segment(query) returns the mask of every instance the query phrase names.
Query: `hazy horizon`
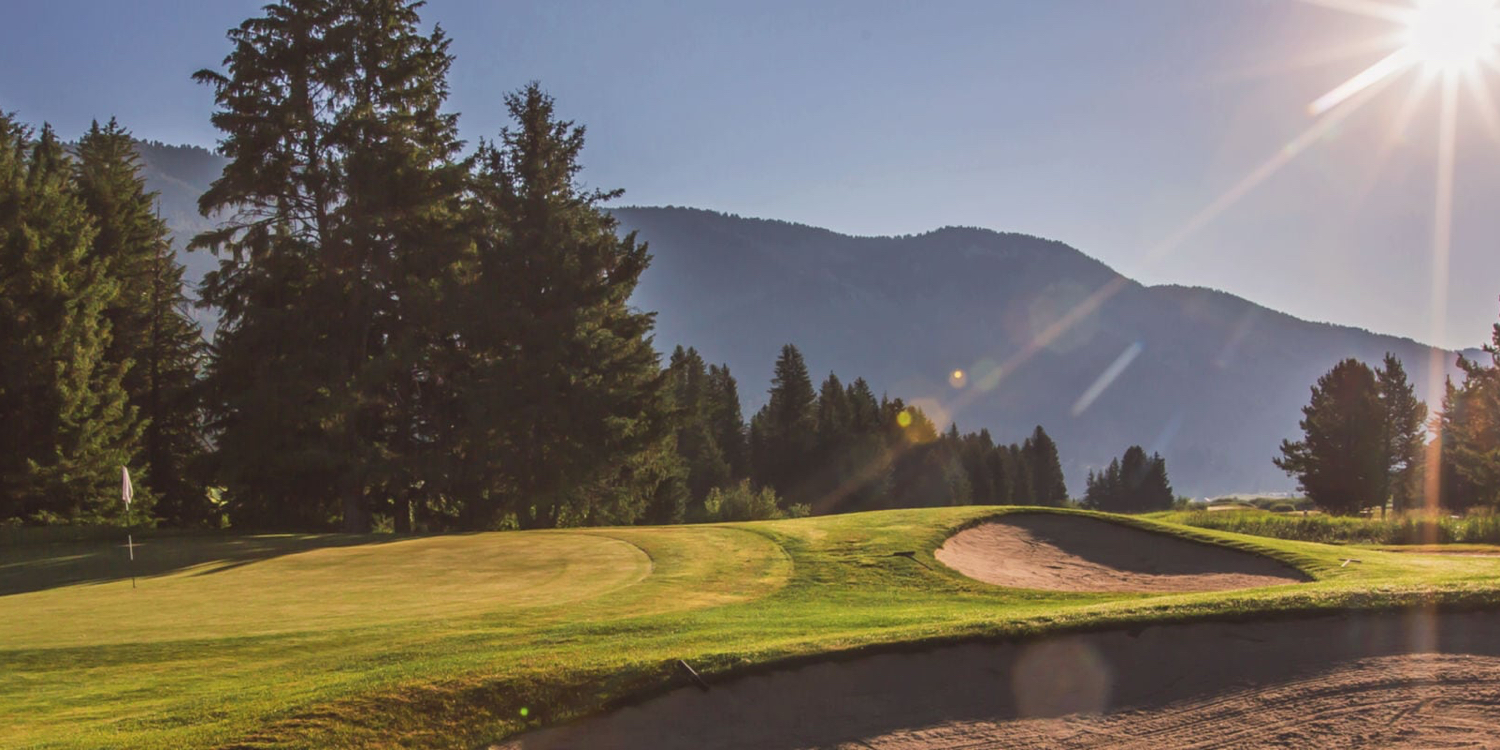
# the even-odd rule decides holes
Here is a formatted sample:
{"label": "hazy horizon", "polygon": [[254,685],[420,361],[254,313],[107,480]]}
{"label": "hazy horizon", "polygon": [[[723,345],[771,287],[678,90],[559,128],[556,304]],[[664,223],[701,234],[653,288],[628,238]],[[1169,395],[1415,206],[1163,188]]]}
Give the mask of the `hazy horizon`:
{"label": "hazy horizon", "polygon": [[[493,135],[503,122],[499,96],[535,78],[557,97],[561,114],[589,126],[584,177],[591,185],[626,188],[623,204],[685,206],[790,221],[857,235],[917,234],[952,224],[1018,232],[1064,241],[1141,282],[1216,288],[1301,318],[1360,327],[1456,350],[1486,342],[1500,292],[1499,216],[1485,198],[1500,193],[1500,150],[1473,96],[1460,96],[1450,264],[1440,319],[1431,315],[1438,97],[1433,86],[1407,106],[1415,74],[1394,81],[1359,111],[1313,135],[1308,104],[1381,57],[1369,47],[1333,54],[1390,30],[1388,24],[1293,0],[1244,0],[1211,4],[1171,0],[1147,6],[1086,2],[1047,5],[954,3],[932,8],[855,4],[742,8],[668,3],[628,7],[585,3],[432,3],[423,14],[454,37],[451,109],[463,112],[462,133],[471,142]],[[198,67],[216,67],[229,49],[223,33],[259,7],[261,2],[190,3],[160,0],[110,7],[74,0],[13,9],[16,21],[0,31],[0,66],[29,72],[0,86],[0,108],[75,138],[92,118],[116,116],[140,138],[212,147],[211,94],[187,78]]]}

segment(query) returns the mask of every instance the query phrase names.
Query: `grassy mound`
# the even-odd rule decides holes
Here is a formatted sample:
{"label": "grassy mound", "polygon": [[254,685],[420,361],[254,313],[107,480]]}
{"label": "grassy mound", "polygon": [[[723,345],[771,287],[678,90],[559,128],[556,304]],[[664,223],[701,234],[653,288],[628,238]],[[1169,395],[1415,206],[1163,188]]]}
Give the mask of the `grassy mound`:
{"label": "grassy mound", "polygon": [[121,548],[101,542],[5,546],[0,552],[0,713],[10,718],[0,730],[1,747],[348,746],[436,747],[480,743],[679,684],[674,660],[685,659],[711,677],[784,661],[866,649],[1203,617],[1245,617],[1350,607],[1500,604],[1500,560],[1360,551],[1361,564],[1344,566],[1344,548],[1222,533],[1136,519],[1122,522],[1275,557],[1312,575],[1314,583],[1230,592],[1161,595],[1068,593],[999,588],[968,579],[937,563],[931,553],[954,531],[1011,509],[965,507],[900,511],[729,525],[497,533],[417,538],[322,536],[212,536],[151,539],[138,552],[140,587],[131,590]]}

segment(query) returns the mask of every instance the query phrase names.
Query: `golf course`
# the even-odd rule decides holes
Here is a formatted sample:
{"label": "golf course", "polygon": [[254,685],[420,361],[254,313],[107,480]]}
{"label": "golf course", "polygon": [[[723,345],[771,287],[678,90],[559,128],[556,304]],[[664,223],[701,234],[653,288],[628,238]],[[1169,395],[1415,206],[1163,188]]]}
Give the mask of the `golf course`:
{"label": "golf course", "polygon": [[[582,726],[623,707],[637,712],[696,685],[678,659],[699,673],[714,700],[731,700],[735,685],[825,663],[869,670],[867,660],[955,648],[1008,648],[1055,638],[1114,637],[1158,625],[1237,623],[1239,627],[1287,627],[1330,615],[1465,617],[1500,604],[1500,557],[1401,552],[1270,539],[1105,514],[1009,507],[948,507],[747,523],[408,536],[167,534],[136,539],[133,564],[123,539],[6,543],[0,553],[0,745],[7,748],[168,747],[477,747],[528,742],[554,726]],[[989,547],[1024,569],[1033,548],[1043,567],[1072,564],[1064,587],[1035,577],[1007,585],[981,581]],[[1160,591],[1133,586],[1109,569],[1174,579],[1195,574],[1248,577],[1253,589],[1174,585]],[[1298,640],[1288,639],[1279,669],[1299,675]],[[1132,550],[1161,561],[1160,571],[1120,556]],[[1094,587],[1087,566],[1127,583]],[[1158,637],[1157,648],[1120,651],[1155,655],[1179,647]],[[1127,693],[1129,681],[1122,666],[1113,679]]]}

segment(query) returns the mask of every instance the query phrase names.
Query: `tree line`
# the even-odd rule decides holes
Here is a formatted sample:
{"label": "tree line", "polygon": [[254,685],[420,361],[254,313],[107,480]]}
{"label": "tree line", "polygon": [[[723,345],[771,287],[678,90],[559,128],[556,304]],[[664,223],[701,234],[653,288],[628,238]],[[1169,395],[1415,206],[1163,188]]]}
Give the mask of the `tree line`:
{"label": "tree line", "polygon": [[995,446],[988,434],[940,433],[921,410],[832,376],[815,393],[799,353],[789,346],[777,362],[769,402],[746,423],[728,367],[709,368],[689,349],[663,367],[652,343],[653,315],[628,304],[650,254],[600,206],[620,193],[587,189],[578,178],[585,128],[557,116],[553,99],[534,83],[504,97],[511,125],[466,151],[446,102],[452,55],[442,29],[423,30],[417,3],[388,0],[284,0],[231,30],[223,67],[194,74],[213,91],[225,169],[199,201],[200,212],[221,222],[187,244],[219,259],[201,286],[201,302],[222,315],[213,343],[206,346],[186,310],[181,268],[144,184],[130,134],[115,123],[93,128],[70,151],[49,127],[35,134],[7,115],[0,123],[0,522],[120,522],[119,467],[130,466],[137,486],[136,517],[175,524],[363,532],[385,517],[397,531],[640,523],[972,502],[1066,501],[1056,447],[1041,429],[1021,445]]}
{"label": "tree line", "polygon": [[1097,472],[1090,470],[1086,482],[1086,491],[1082,504],[1085,508],[1118,513],[1134,513],[1167,510],[1173,507],[1175,498],[1167,473],[1165,459],[1155,452],[1149,458],[1142,447],[1134,445],[1126,449],[1122,457],[1114,459],[1107,467]]}
{"label": "tree line", "polygon": [[759,489],[769,489],[779,512],[792,515],[836,513],[903,507],[972,504],[1018,504],[1063,505],[1069,500],[1056,445],[1040,425],[1022,443],[997,444],[987,429],[961,435],[955,423],[942,433],[922,408],[882,395],[878,400],[868,382],[858,377],[846,385],[832,372],[815,388],[801,351],[787,344],[776,360],[766,403],[746,422],[741,411],[737,382],[726,365],[707,365],[695,349],[676,348],[668,365],[672,404],[678,416],[675,440],[686,473],[680,502],[665,508],[660,521],[714,519],[714,493],[738,492],[736,500]]}
{"label": "tree line", "polygon": [[1401,362],[1389,353],[1376,369],[1354,358],[1341,361],[1317,381],[1299,424],[1304,436],[1299,441],[1284,440],[1275,464],[1298,479],[1300,488],[1326,513],[1351,514],[1375,507],[1397,511],[1446,509],[1454,512],[1476,507],[1500,508],[1500,324],[1496,324],[1491,343],[1482,348],[1491,358],[1488,364],[1459,356],[1462,383],[1447,379],[1441,409],[1429,419],[1428,406],[1415,395]]}
{"label": "tree line", "polygon": [[31,522],[103,522],[119,515],[120,466],[134,466],[143,490],[137,497],[139,506],[172,523],[193,524],[203,521],[202,493],[192,474],[203,451],[196,387],[205,349],[182,292],[182,271],[169,244],[167,227],[154,214],[153,195],[145,191],[132,139],[117,123],[94,124],[72,149],[65,148],[50,127],[37,134],[0,112],[0,363],[0,520],[21,519]]}

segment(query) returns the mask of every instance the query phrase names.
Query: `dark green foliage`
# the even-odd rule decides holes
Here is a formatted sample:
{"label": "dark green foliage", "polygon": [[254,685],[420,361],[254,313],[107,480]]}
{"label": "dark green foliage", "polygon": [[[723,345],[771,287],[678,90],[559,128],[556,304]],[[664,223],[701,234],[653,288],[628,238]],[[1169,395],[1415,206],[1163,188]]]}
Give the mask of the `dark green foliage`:
{"label": "dark green foliage", "polygon": [[442,339],[431,299],[458,243],[451,230],[465,172],[458,162],[455,116],[440,113],[451,59],[443,33],[421,34],[415,3],[388,0],[290,0],[272,5],[228,34],[234,46],[223,73],[203,70],[195,77],[213,87],[218,108],[211,119],[222,132],[221,151],[231,161],[200,201],[201,212],[228,215],[224,227],[199,235],[191,245],[218,254],[221,267],[205,279],[204,300],[224,312],[209,378],[218,478],[228,487],[237,517],[261,525],[323,526],[339,522],[349,532],[368,529],[372,510],[390,494],[409,495],[436,426],[423,424],[426,399],[414,396],[430,378],[427,344]]}
{"label": "dark green foliage", "polygon": [[585,190],[577,182],[584,129],[554,116],[554,102],[534,84],[505,98],[516,128],[503,131],[497,144],[481,146],[474,183],[474,226],[478,227],[472,274],[459,289],[459,338],[467,343],[461,381],[466,390],[461,452],[476,472],[461,495],[472,509],[464,525],[483,528],[502,514],[511,514],[523,528],[587,522],[596,517],[588,508],[599,480],[642,484],[633,494],[652,497],[665,474],[633,472],[629,467],[671,435],[666,379],[649,341],[653,315],[632,310],[627,302],[650,256],[633,235],[617,237],[615,222],[598,204],[618,194]]}
{"label": "dark green foliage", "polygon": [[808,486],[816,442],[816,398],[806,365],[801,354],[794,345],[785,345],[776,362],[768,402],[752,421],[752,475],[756,484],[773,488],[785,503],[811,502],[812,487]]}
{"label": "dark green foliage", "polygon": [[1090,471],[1087,480],[1087,488],[1083,502],[1085,507],[1108,512],[1131,513],[1167,510],[1173,507],[1174,499],[1163,458],[1158,454],[1147,456],[1141,446],[1130,446],[1121,458],[1113,460],[1107,468],[1098,472]]}
{"label": "dark green foliage", "polygon": [[367,529],[374,513],[389,513],[396,526],[490,528],[508,522],[527,527],[680,519],[682,470],[668,425],[662,373],[649,343],[652,315],[631,310],[626,303],[649,259],[644,244],[615,235],[615,223],[598,205],[616,195],[578,187],[584,129],[554,117],[554,103],[535,84],[505,99],[515,125],[470,159],[460,159],[455,115],[442,113],[451,58],[442,30],[422,33],[416,3],[393,0],[286,0],[233,30],[226,71],[197,74],[215,90],[227,167],[199,204],[204,213],[225,212],[230,221],[193,242],[218,254],[222,265],[205,280],[205,301],[224,310],[208,380],[217,478],[228,488],[236,520],[255,525]]}
{"label": "dark green foliage", "polygon": [[1311,402],[1303,409],[1304,417],[1299,423],[1305,438],[1297,442],[1283,441],[1276,465],[1297,478],[1302,489],[1321,509],[1333,514],[1354,514],[1364,508],[1384,504],[1389,489],[1389,468],[1386,441],[1386,414],[1375,374],[1368,366],[1354,359],[1346,359],[1320,378],[1312,390]]}
{"label": "dark green foliage", "polygon": [[668,372],[676,425],[676,448],[687,468],[687,487],[691,504],[698,509],[711,488],[727,485],[731,478],[731,467],[719,445],[719,437],[712,415],[713,410],[723,405],[710,402],[709,373],[700,355],[692,348],[685,350],[679,345],[671,357]]}
{"label": "dark green foliage", "polygon": [[111,326],[106,314],[120,294],[120,283],[112,277],[109,261],[91,250],[98,230],[76,188],[74,166],[49,127],[35,140],[9,116],[0,114],[0,363],[0,520],[111,522],[123,520],[119,497],[120,469],[133,455],[142,427],[121,383],[131,362],[110,362]]}
{"label": "dark green foliage", "polygon": [[742,480],[723,488],[714,488],[708,495],[704,503],[706,520],[724,522],[769,520],[807,515],[806,506],[791,506],[790,513],[782,508],[783,504],[770,487],[753,488],[749,480]]}
{"label": "dark green foliage", "polygon": [[1420,492],[1420,476],[1425,450],[1427,406],[1414,396],[1414,387],[1409,383],[1402,363],[1392,353],[1387,353],[1381,367],[1375,371],[1385,415],[1385,447],[1389,489],[1393,509],[1397,512],[1417,507]]}
{"label": "dark green foliage", "polygon": [[1017,498],[1017,503],[1058,506],[1066,504],[1068,496],[1056,444],[1039,424],[1022,446],[1021,454],[1027,468],[1029,494]]}
{"label": "dark green foliage", "polygon": [[1490,359],[1488,363],[1460,358],[1459,367],[1464,371],[1464,382],[1457,386],[1448,382],[1442,410],[1437,421],[1443,499],[1447,505],[1461,507],[1477,503],[1500,508],[1500,322],[1493,327],[1492,341],[1483,348]]}
{"label": "dark green foliage", "polygon": [[724,459],[729,466],[730,475],[736,478],[748,477],[750,460],[746,426],[744,421],[736,382],[727,365],[709,365],[706,392],[706,415],[710,429]]}
{"label": "dark green foliage", "polygon": [[189,474],[201,451],[201,425],[197,383],[204,347],[198,326],[187,314],[188,302],[182,290],[183,269],[171,247],[167,225],[154,214],[155,194],[146,191],[133,138],[113,120],[103,127],[96,122],[78,143],[75,170],[77,190],[98,231],[92,243],[92,255],[103,263],[120,290],[104,311],[112,336],[104,358],[112,365],[126,367],[122,385],[145,430],[130,463],[137,492],[155,496],[154,515],[175,526],[202,525],[209,521],[210,509],[204,487]]}
{"label": "dark green foliage", "polygon": [[[779,494],[785,507],[805,505],[815,515],[890,508],[1028,502],[1014,491],[1014,477],[1029,477],[1037,470],[1022,463],[1037,463],[1043,473],[1052,472],[1054,479],[1048,503],[1061,505],[1066,499],[1055,445],[1039,427],[1026,447],[995,445],[989,431],[963,435],[955,423],[942,433],[921,408],[890,397],[877,400],[867,381],[858,377],[846,386],[831,372],[814,394],[799,350],[788,344],[778,360],[769,403],[751,420],[752,486],[778,489],[772,478],[790,489]],[[691,349],[673,358],[691,362]]]}

